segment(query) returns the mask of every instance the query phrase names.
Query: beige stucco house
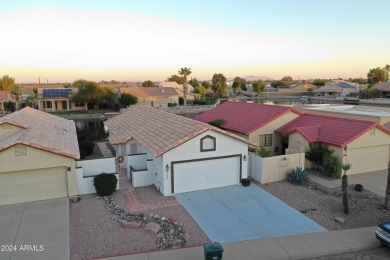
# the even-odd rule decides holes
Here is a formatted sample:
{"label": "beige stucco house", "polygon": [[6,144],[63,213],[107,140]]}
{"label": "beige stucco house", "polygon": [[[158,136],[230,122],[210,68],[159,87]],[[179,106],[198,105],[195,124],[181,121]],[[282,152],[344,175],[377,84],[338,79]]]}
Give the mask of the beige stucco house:
{"label": "beige stucco house", "polygon": [[74,111],[87,110],[87,103],[80,101],[81,102],[71,100],[73,91],[74,93],[78,89],[68,88],[38,88],[37,97],[38,109],[46,112],[67,111],[71,110]]}
{"label": "beige stucco house", "polygon": [[283,140],[274,134],[274,131],[285,124],[299,117],[303,113],[293,108],[285,106],[268,105],[240,102],[228,101],[219,105],[214,108],[203,113],[195,118],[196,120],[207,123],[218,119],[222,119],[226,122],[221,127],[223,129],[250,140],[252,142],[258,144],[258,147],[267,149],[271,151],[271,154],[280,154],[284,152],[283,147]]}
{"label": "beige stucco house", "polygon": [[[331,150],[335,150],[333,154],[337,156],[342,163],[350,163],[352,166],[348,173],[353,174],[386,170],[388,167],[390,155],[389,151],[390,147],[390,130],[379,124],[374,122],[317,115],[305,114],[288,123],[276,130],[276,132],[288,140],[288,151],[292,152],[303,151],[308,147],[309,143],[321,142],[328,145]],[[308,163],[306,167],[310,167]]]}
{"label": "beige stucco house", "polygon": [[170,103],[174,103],[179,104],[179,95],[177,91],[173,88],[165,87],[167,88],[153,87],[129,87],[127,88],[121,88],[120,87],[118,97],[123,93],[130,94],[137,97],[138,105],[153,106],[157,107],[162,106],[166,107]]}
{"label": "beige stucco house", "polygon": [[26,108],[0,118],[0,205],[4,205],[18,203],[41,200],[73,196],[78,194],[75,172],[75,160],[79,158],[79,151],[75,125],[73,121],[65,119],[27,107]]}

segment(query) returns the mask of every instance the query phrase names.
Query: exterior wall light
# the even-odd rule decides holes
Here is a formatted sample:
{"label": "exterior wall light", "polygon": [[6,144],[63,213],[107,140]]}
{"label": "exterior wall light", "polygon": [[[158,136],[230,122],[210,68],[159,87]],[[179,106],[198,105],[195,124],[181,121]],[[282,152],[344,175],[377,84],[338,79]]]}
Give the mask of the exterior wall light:
{"label": "exterior wall light", "polygon": [[243,161],[247,161],[247,156],[245,154],[243,157]]}

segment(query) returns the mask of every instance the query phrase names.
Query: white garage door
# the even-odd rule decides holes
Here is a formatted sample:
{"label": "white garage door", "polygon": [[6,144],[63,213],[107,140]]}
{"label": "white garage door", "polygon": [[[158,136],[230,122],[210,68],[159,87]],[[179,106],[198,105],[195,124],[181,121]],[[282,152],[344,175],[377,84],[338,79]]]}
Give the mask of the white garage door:
{"label": "white garage door", "polygon": [[34,201],[64,197],[68,196],[66,169],[65,167],[58,167],[54,168],[40,169],[35,170],[14,172],[0,173],[0,205],[3,205]]}
{"label": "white garage door", "polygon": [[220,187],[237,184],[239,183],[240,175],[240,157],[236,156],[237,157],[221,158],[216,158],[208,160],[181,163],[179,162],[175,162],[173,168],[173,187],[174,185],[173,193],[180,193],[205,189]]}
{"label": "white garage door", "polygon": [[389,155],[389,146],[372,146],[374,147],[361,148],[357,148],[348,150],[348,155],[347,160],[352,166],[348,174],[354,174],[388,169]]}

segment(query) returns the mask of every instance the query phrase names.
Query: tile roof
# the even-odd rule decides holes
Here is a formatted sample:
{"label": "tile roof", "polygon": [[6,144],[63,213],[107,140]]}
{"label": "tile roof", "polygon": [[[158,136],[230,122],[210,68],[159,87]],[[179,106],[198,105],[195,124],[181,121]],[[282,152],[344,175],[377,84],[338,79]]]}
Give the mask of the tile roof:
{"label": "tile roof", "polygon": [[268,105],[241,102],[227,101],[211,109],[196,117],[195,119],[202,122],[208,123],[217,119],[224,119],[226,123],[221,126],[224,129],[233,131],[247,135],[277,118],[291,111],[300,115],[303,113],[291,107],[284,106]]}
{"label": "tile roof", "polygon": [[[170,87],[175,88],[180,90],[183,91],[183,84],[179,84],[176,82],[172,81],[170,82],[161,82],[159,85],[159,87],[165,87],[163,88]],[[193,92],[194,91],[194,87],[193,87],[189,84],[187,84],[188,90],[189,92]]]}
{"label": "tile roof", "polygon": [[18,126],[24,129],[9,137],[0,140],[0,151],[4,150],[16,144],[22,144],[72,158],[76,159],[80,158],[75,124],[74,121],[61,118],[26,106],[25,108],[8,115],[0,118],[0,125],[7,123]]}
{"label": "tile roof", "polygon": [[307,114],[305,114],[291,121],[275,131],[285,136],[289,135],[295,132],[299,132],[303,137],[311,143],[314,142],[319,142],[342,147],[347,145],[354,140],[368,131],[376,127],[390,134],[390,130],[374,122],[368,121],[350,119],[326,116]]}
{"label": "tile roof", "polygon": [[187,141],[200,134],[208,130],[213,130],[244,142],[254,145],[257,145],[245,139],[204,123],[170,113],[161,111],[154,108],[142,106],[133,106],[126,112],[120,115],[110,119],[104,123],[109,128],[110,136],[108,138],[111,144],[123,144],[133,139],[137,141],[148,150],[157,157]]}
{"label": "tile roof", "polygon": [[0,91],[0,102],[5,101],[11,101],[12,99],[9,91]]}
{"label": "tile roof", "polygon": [[376,89],[380,91],[385,91],[390,92],[390,82],[379,82],[372,86],[372,88]]}
{"label": "tile roof", "polygon": [[173,88],[168,87],[164,88],[156,87],[131,87],[127,88],[120,88],[120,92],[129,94],[133,95],[137,97],[160,97],[177,96],[179,95],[175,89]]}

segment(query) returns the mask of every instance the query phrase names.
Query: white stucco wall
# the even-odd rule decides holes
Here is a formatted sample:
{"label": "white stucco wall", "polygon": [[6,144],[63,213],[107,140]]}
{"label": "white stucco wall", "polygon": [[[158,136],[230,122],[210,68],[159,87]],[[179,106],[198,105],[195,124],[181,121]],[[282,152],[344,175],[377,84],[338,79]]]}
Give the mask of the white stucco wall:
{"label": "white stucco wall", "polygon": [[88,176],[97,175],[104,172],[107,173],[114,173],[118,170],[116,170],[115,158],[105,158],[103,159],[88,160],[80,161],[76,161],[76,167],[82,167],[83,169],[83,174],[84,176]]}
{"label": "white stucco wall", "polygon": [[[240,154],[241,156],[246,155],[248,158],[248,144],[233,138],[217,132],[212,130],[209,130],[196,137],[169,151],[163,155],[163,167],[164,173],[161,191],[165,196],[171,195],[171,168],[168,174],[166,173],[165,168],[167,164],[171,167],[171,162],[176,161],[199,159],[224,156],[229,155],[233,155]],[[210,135],[216,138],[216,151],[201,152],[200,147],[200,139],[208,135]],[[246,178],[248,173],[247,166],[247,161],[242,160],[242,178]]]}

